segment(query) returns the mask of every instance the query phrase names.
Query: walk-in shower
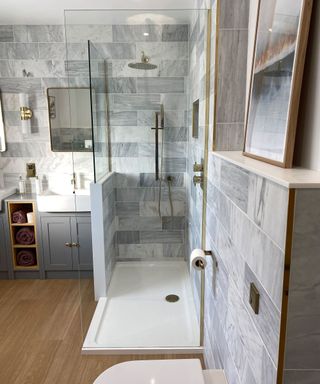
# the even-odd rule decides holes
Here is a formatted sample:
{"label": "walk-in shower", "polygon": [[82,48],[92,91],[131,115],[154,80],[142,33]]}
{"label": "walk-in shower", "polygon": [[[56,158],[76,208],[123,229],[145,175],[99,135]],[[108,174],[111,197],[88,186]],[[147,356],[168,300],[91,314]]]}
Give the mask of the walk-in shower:
{"label": "walk-in shower", "polygon": [[[203,188],[193,184],[193,163],[205,158],[205,124],[206,86],[210,57],[207,44],[209,15],[207,10],[126,10],[87,11],[65,11],[69,84],[90,88],[91,98],[94,180],[91,187],[94,280],[90,281],[80,275],[83,326],[85,339],[83,349],[86,353],[127,351],[145,348],[155,351],[167,349],[178,352],[201,348],[201,321],[202,307],[201,272],[189,268],[189,256],[192,249],[201,247]],[[194,100],[200,100],[199,137],[195,143],[192,138],[192,113]]]}

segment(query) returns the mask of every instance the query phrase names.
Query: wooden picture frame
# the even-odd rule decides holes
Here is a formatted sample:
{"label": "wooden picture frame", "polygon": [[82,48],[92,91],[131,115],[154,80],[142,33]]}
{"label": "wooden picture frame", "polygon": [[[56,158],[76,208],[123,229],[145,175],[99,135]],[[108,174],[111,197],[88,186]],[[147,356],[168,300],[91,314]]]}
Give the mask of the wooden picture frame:
{"label": "wooden picture frame", "polygon": [[245,127],[245,135],[243,155],[286,168],[292,167],[295,137],[303,73],[312,9],[313,0],[259,0],[255,33],[254,50],[251,72],[250,89],[246,110]]}

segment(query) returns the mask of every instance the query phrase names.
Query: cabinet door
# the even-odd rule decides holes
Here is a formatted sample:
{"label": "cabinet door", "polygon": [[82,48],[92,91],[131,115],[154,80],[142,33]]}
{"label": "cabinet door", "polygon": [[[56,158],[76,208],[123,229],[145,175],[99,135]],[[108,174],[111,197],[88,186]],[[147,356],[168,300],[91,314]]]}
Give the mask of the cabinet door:
{"label": "cabinet door", "polygon": [[66,247],[64,243],[71,243],[71,236],[70,225],[71,221],[69,216],[41,216],[41,224],[42,244],[44,264],[46,270],[72,270],[73,268],[72,251],[70,247]]}
{"label": "cabinet door", "polygon": [[92,248],[91,225],[91,215],[78,215],[72,219],[72,238],[74,242],[80,244],[80,248],[73,248],[74,269],[87,270],[92,270],[93,265],[92,256]]}
{"label": "cabinet door", "polygon": [[6,223],[5,216],[1,214],[0,217],[0,271],[5,271],[8,269],[7,266],[7,258],[9,257],[7,248],[6,239],[6,232],[5,227]]}

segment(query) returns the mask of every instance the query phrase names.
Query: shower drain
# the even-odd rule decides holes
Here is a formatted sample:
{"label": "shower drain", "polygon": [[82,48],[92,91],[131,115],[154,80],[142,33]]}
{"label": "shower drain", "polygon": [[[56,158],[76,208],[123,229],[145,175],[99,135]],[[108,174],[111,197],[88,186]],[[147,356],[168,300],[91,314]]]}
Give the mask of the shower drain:
{"label": "shower drain", "polygon": [[165,300],[171,303],[177,302],[180,299],[178,295],[172,294],[168,295],[167,295],[165,299],[167,299]]}

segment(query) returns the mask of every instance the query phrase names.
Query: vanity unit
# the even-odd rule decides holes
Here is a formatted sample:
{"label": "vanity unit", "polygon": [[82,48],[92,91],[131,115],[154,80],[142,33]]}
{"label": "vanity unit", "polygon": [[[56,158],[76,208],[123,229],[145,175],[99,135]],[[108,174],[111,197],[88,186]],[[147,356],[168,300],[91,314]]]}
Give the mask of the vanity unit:
{"label": "vanity unit", "polygon": [[[37,195],[26,195],[14,194],[5,199],[2,204],[3,210],[0,215],[0,278],[4,279],[21,278],[78,278],[80,270],[83,277],[88,277],[92,275],[92,253],[91,230],[91,212],[38,212]],[[19,244],[16,239],[18,230],[26,228],[34,234],[34,241],[30,244]],[[13,213],[19,211],[33,213],[33,219],[26,223],[17,223],[13,221]],[[29,256],[31,251],[33,257],[33,262],[23,266],[18,259],[19,251],[26,251]],[[47,210],[51,209],[49,204]]]}

